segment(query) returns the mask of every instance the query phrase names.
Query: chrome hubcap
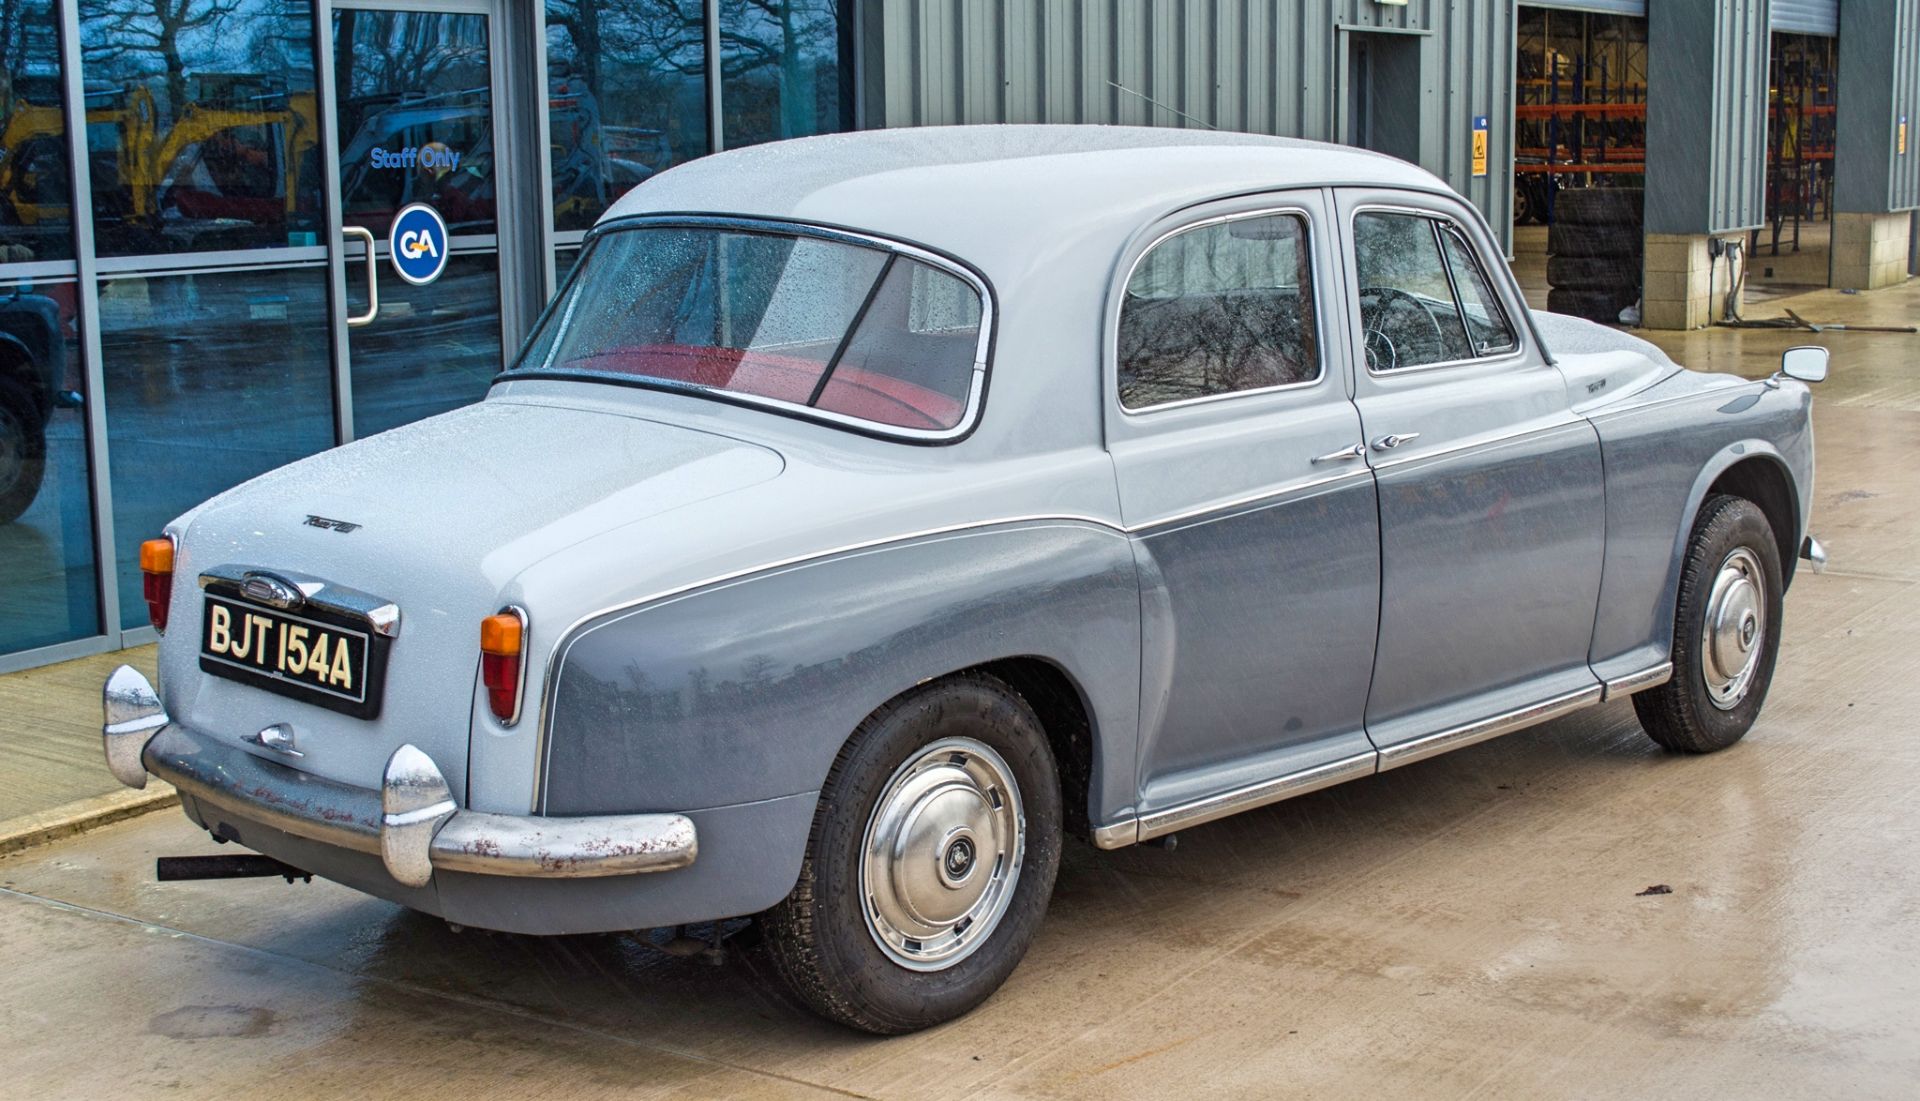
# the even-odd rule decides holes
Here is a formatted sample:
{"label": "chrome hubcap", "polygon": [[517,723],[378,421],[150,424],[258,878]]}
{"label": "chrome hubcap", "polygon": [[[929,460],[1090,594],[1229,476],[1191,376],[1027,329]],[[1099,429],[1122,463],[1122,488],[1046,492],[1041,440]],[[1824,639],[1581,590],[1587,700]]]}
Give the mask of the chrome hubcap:
{"label": "chrome hubcap", "polygon": [[1007,763],[987,745],[970,738],[946,738],[930,744],[895,771],[878,798],[863,836],[860,880],[867,926],[876,943],[897,963],[914,970],[937,971],[957,964],[986,941],[1011,902],[1024,854],[1024,816],[1017,784]]}
{"label": "chrome hubcap", "polygon": [[1744,698],[1759,662],[1766,635],[1765,579],[1756,556],[1744,546],[1731,551],[1716,575],[1708,602],[1702,639],[1703,673],[1710,701],[1721,710],[1733,709]]}

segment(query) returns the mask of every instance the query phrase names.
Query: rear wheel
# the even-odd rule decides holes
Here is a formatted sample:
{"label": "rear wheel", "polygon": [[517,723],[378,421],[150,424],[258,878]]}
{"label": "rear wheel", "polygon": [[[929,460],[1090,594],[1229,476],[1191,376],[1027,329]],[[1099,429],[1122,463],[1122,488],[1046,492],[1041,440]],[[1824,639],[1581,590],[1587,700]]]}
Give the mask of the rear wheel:
{"label": "rear wheel", "polygon": [[1061,799],[1055,763],[1039,720],[1017,691],[990,675],[965,675],[935,682],[884,707],[864,721],[836,760],[823,790],[799,881],[791,895],[764,915],[767,949],[776,970],[805,1005],[850,1027],[881,1034],[906,1033],[956,1018],[989,997],[1017,966],[1035,935],[1050,897],[1061,851]]}
{"label": "rear wheel", "polygon": [[1756,719],[1770,684],[1780,637],[1783,583],[1779,551],[1771,525],[1756,504],[1738,497],[1714,495],[1704,503],[1695,524],[1681,578],[1672,655],[1674,674],[1667,683],[1633,696],[1636,713],[1649,736],[1664,747],[1680,752],[1703,753],[1726,748],[1741,739]]}

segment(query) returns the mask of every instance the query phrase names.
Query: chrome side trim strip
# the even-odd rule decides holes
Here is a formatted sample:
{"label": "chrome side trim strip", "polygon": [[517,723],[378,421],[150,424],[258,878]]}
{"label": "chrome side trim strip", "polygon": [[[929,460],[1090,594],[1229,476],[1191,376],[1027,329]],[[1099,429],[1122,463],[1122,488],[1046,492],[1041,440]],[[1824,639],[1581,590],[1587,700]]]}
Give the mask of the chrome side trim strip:
{"label": "chrome side trim strip", "polygon": [[1378,754],[1371,750],[1342,759],[1143,815],[1134,820],[1094,829],[1093,841],[1099,848],[1110,849],[1148,840],[1304,794],[1376,772]]}
{"label": "chrome side trim strip", "polygon": [[1603,685],[1595,684],[1532,705],[1408,741],[1388,746],[1380,750],[1380,770],[1384,771],[1492,738],[1566,714],[1600,702],[1604,693]]}
{"label": "chrome side trim strip", "polygon": [[1400,456],[1371,462],[1373,471],[1386,471],[1402,466],[1452,455],[1464,451],[1490,449],[1588,424],[1584,417],[1569,415],[1566,419],[1485,437],[1475,437],[1455,441],[1425,450],[1416,451]]}
{"label": "chrome side trim strip", "polygon": [[1206,517],[1220,516],[1245,508],[1255,508],[1305,495],[1310,491],[1341,482],[1372,478],[1373,468],[1359,467],[1316,478],[1305,478],[1281,487],[1264,489],[1254,493],[1220,501],[1210,502],[1203,506],[1126,526],[1123,530],[1130,535],[1148,535],[1159,530]]}
{"label": "chrome side trim strip", "polygon": [[1606,682],[1603,699],[1611,700],[1666,683],[1673,677],[1673,665],[1669,660],[1649,668],[1615,678]]}

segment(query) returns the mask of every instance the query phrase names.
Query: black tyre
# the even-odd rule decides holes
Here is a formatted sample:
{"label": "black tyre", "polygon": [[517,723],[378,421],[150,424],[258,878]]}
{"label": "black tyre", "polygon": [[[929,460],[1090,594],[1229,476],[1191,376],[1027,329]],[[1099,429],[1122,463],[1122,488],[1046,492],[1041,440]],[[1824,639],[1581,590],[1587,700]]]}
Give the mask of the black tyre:
{"label": "black tyre", "polygon": [[1523,179],[1516,179],[1513,201],[1513,221],[1516,226],[1534,224],[1540,219],[1542,212],[1538,193]]}
{"label": "black tyre", "polygon": [[996,677],[970,673],[934,682],[883,707],[861,724],[833,764],[822,792],[799,881],[790,896],[763,915],[767,950],[775,969],[804,1004],[832,1020],[876,1034],[906,1033],[953,1019],[972,1009],[999,988],[1024,956],[1043,918],[1056,877],[1062,844],[1062,806],[1056,765],[1040,722],[1021,695]]}
{"label": "black tyre", "polygon": [[1741,739],[1755,721],[1767,694],[1777,655],[1782,619],[1783,572],[1774,531],[1759,507],[1743,498],[1714,494],[1703,504],[1694,526],[1680,580],[1672,656],[1674,675],[1666,684],[1635,694],[1632,701],[1642,726],[1654,741],[1675,752],[1704,753],[1726,748]]}
{"label": "black tyre", "polygon": [[1549,228],[1548,251],[1550,255],[1566,257],[1603,257],[1636,259],[1642,255],[1644,241],[1639,229],[1629,226],[1599,226],[1568,224],[1556,220]]}
{"label": "black tyre", "polygon": [[29,402],[8,391],[0,390],[0,524],[10,523],[23,514],[36,498],[43,482],[46,462],[46,440],[43,420]]}
{"label": "black tyre", "polygon": [[1638,298],[1637,289],[1624,287],[1609,290],[1571,289],[1555,287],[1550,289],[1546,305],[1550,312],[1574,316],[1601,323],[1617,324],[1619,313]]}
{"label": "black tyre", "polygon": [[1615,292],[1624,287],[1639,287],[1642,278],[1641,263],[1639,257],[1580,257],[1554,256],[1549,258],[1547,268],[1547,281],[1551,287],[1578,290],[1604,290]]}
{"label": "black tyre", "polygon": [[1642,225],[1643,190],[1638,188],[1566,188],[1557,193],[1554,204],[1555,223],[1571,226],[1607,227],[1637,233]]}

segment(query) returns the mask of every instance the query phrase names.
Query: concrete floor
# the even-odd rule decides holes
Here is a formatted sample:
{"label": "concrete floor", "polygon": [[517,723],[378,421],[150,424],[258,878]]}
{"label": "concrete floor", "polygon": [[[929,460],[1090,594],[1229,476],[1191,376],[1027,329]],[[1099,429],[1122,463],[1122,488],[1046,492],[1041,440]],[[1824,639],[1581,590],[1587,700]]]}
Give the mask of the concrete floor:
{"label": "concrete floor", "polygon": [[[1678,758],[1655,750],[1622,703],[1182,834],[1177,851],[1069,849],[1043,935],[1006,989],[965,1020],[915,1036],[881,1042],[843,1032],[785,1006],[751,953],[718,968],[662,955],[622,937],[532,938],[465,932],[326,883],[153,883],[154,855],[216,851],[176,812],[164,812],[0,859],[1,1092],[16,1097],[299,1096],[1040,1098],[1346,1096],[1913,1097],[1920,1067],[1920,823],[1911,793],[1920,786],[1920,519],[1920,336],[1715,330],[1666,340],[1690,364],[1764,375],[1789,343],[1822,342],[1835,349],[1835,377],[1818,392],[1819,484],[1814,523],[1835,563],[1825,576],[1803,571],[1788,599],[1784,647],[1768,708],[1746,742],[1714,757]],[[1920,283],[1864,296],[1823,292],[1792,303],[1809,320],[1904,324],[1920,316]]]}

